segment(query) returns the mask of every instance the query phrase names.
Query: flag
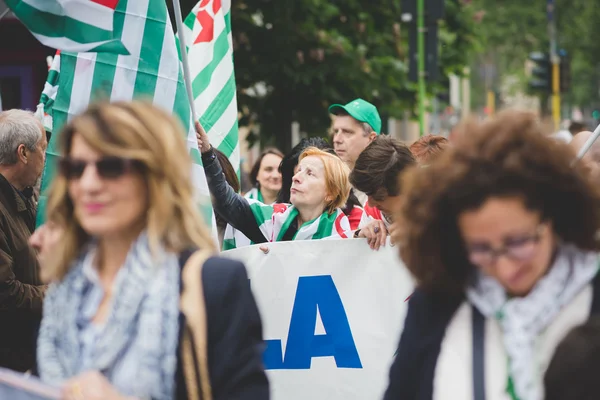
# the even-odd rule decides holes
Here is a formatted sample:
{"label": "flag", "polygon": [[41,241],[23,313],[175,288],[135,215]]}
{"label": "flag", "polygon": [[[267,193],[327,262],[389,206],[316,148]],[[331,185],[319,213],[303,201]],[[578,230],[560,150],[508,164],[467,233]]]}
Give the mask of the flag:
{"label": "flag", "polygon": [[239,174],[240,160],[240,151],[238,139],[238,115],[234,69],[231,24],[231,0],[201,0],[192,10],[184,22],[183,34],[186,42],[189,66],[192,79],[192,88],[195,105],[202,125],[210,138],[211,144],[225,154]]}
{"label": "flag", "polygon": [[60,51],[57,51],[56,55],[52,58],[52,61],[49,67],[49,71],[39,103],[36,110],[36,116],[43,124],[46,131],[52,132],[53,128],[51,113],[52,109],[58,90],[58,85],[60,73]]}
{"label": "flag", "polygon": [[127,17],[118,7],[120,0],[4,0],[8,6],[18,18],[33,34],[44,45],[65,51],[80,52],[90,51],[97,52],[106,51],[121,54],[130,54],[122,39]]}
{"label": "flag", "polygon": [[[202,204],[203,215],[206,222],[214,221],[207,185],[192,121],[190,105],[185,88],[183,75],[174,33],[171,26],[164,0],[120,0],[115,11],[126,16],[122,27],[127,33],[123,38],[123,43],[130,50],[130,55],[91,52],[81,53],[61,52],[57,94],[49,113],[52,118],[53,132],[48,148],[46,165],[42,181],[43,194],[52,181],[59,157],[58,138],[60,129],[68,120],[84,111],[93,101],[127,101],[135,99],[147,100],[179,117],[187,133],[187,141],[188,149],[193,161],[193,180]],[[38,224],[44,220],[43,211],[46,198],[42,195],[38,215]]]}

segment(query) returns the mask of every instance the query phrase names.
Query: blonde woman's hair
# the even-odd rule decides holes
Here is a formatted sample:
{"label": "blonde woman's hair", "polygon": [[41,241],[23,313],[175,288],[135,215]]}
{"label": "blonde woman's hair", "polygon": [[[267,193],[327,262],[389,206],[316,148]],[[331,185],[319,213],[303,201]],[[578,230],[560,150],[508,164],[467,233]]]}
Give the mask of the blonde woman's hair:
{"label": "blonde woman's hair", "polygon": [[326,189],[329,199],[326,203],[326,210],[330,215],[338,208],[342,207],[347,203],[351,188],[349,181],[350,168],[338,157],[315,147],[310,147],[303,151],[299,158],[300,161],[307,157],[312,156],[318,157],[322,161],[324,166]]}
{"label": "blonde woman's hair", "polygon": [[[185,142],[185,133],[176,119],[148,103],[138,102],[125,103],[93,104],[87,111],[73,119],[61,132],[60,143],[62,155],[69,155],[74,136],[78,135],[92,148],[103,155],[138,160],[142,164],[141,172],[147,187],[147,209],[145,230],[147,230],[152,252],[162,245],[168,250],[176,253],[195,247],[214,251],[215,247],[208,230],[200,215],[192,184],[192,164]],[[68,193],[68,180],[61,174],[57,174],[50,190],[47,213],[56,224],[64,230],[64,236],[53,251],[54,255],[42,271],[42,278],[46,281],[62,279],[91,237],[83,229],[74,214],[73,202]]]}

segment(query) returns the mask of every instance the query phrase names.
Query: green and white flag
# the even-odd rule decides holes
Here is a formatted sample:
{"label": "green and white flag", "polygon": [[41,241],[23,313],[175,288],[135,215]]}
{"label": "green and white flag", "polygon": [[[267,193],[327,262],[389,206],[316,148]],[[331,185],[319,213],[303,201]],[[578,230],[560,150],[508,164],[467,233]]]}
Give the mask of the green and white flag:
{"label": "green and white flag", "polygon": [[128,17],[118,5],[123,0],[5,0],[5,2],[17,17],[33,34],[42,43],[47,46],[65,51],[78,52],[108,52],[120,54],[130,54],[130,50],[127,46],[124,37],[128,33],[124,22]]}
{"label": "green and white flag", "polygon": [[[274,242],[281,241],[292,223],[298,216],[298,210],[292,205],[283,204],[279,203],[271,205],[266,205],[257,201],[249,200],[250,207],[259,226],[261,232],[268,242]],[[348,219],[341,209],[337,209],[334,213],[330,214],[326,212],[314,220],[306,222],[298,229],[292,240],[314,240],[328,238],[348,238],[351,231],[350,225]],[[235,236],[235,232],[243,236],[240,232],[233,229],[227,229],[224,237],[223,244],[223,250],[227,250],[251,244],[246,242],[238,243],[240,239]]]}
{"label": "green and white flag", "polygon": [[[47,161],[42,182],[43,193],[52,181],[59,156],[58,141],[59,131],[66,122],[83,111],[94,101],[129,101],[134,99],[147,100],[179,117],[187,132],[187,144],[194,163],[193,178],[202,203],[205,221],[214,223],[208,188],[192,122],[190,105],[185,88],[183,75],[174,33],[172,29],[164,0],[120,0],[115,11],[125,16],[122,29],[127,33],[123,37],[123,43],[129,49],[130,55],[122,55],[105,52],[72,53],[63,51],[60,55],[60,72],[58,80],[58,89],[54,103],[46,112],[52,116],[53,133],[47,152]],[[40,211],[44,210],[45,196],[41,197]],[[38,222],[45,220],[42,212],[38,212]]]}
{"label": "green and white flag", "polygon": [[36,112],[36,116],[43,124],[46,131],[52,132],[53,126],[51,113],[58,90],[58,86],[60,73],[60,50],[56,54],[53,58],[49,70],[48,76],[44,86]]}
{"label": "green and white flag", "polygon": [[234,69],[231,27],[231,0],[201,0],[192,10],[184,22],[184,36],[186,44],[190,70],[192,78],[192,90],[195,101],[195,108],[198,113],[200,120],[210,139],[212,145],[224,153],[238,172],[240,167],[240,150],[238,140],[238,115]]}

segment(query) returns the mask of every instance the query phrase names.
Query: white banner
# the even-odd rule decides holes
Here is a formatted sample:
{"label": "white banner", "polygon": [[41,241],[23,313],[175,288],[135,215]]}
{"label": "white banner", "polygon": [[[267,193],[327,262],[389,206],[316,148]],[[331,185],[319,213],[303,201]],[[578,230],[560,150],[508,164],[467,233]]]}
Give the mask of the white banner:
{"label": "white banner", "polygon": [[273,400],[381,400],[388,383],[388,371],[396,351],[406,311],[406,299],[412,292],[413,284],[408,272],[398,258],[396,247],[387,246],[377,251],[370,250],[365,240],[353,239],[269,243],[269,254],[264,254],[257,245],[224,252],[223,256],[243,261],[246,265],[263,322],[264,337],[267,342],[265,359]]}

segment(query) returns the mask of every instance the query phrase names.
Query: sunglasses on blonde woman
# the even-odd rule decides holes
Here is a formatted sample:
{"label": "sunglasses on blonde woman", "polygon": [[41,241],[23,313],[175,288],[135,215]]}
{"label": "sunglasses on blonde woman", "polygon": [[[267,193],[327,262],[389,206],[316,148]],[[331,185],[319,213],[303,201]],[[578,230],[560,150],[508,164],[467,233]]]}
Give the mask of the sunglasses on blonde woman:
{"label": "sunglasses on blonde woman", "polygon": [[66,157],[59,161],[59,168],[62,175],[69,180],[79,179],[84,173],[86,169],[89,165],[94,165],[97,173],[101,178],[108,179],[116,179],[126,174],[131,172],[135,169],[139,169],[142,165],[141,161],[117,157],[104,157],[96,161],[88,161]]}

